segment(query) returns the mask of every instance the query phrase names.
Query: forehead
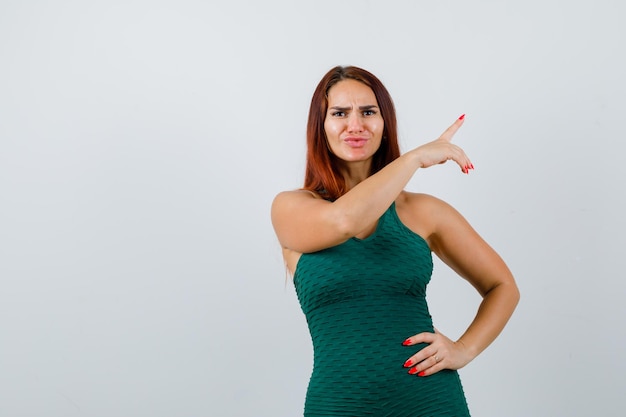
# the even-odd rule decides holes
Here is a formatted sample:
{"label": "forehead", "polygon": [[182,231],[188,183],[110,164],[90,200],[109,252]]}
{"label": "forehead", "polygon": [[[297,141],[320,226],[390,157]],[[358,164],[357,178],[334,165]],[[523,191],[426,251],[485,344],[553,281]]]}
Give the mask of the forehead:
{"label": "forehead", "polygon": [[328,103],[330,107],[336,104],[348,104],[355,102],[362,104],[366,104],[377,105],[377,101],[373,90],[362,82],[351,79],[347,79],[338,82],[329,89],[328,94]]}

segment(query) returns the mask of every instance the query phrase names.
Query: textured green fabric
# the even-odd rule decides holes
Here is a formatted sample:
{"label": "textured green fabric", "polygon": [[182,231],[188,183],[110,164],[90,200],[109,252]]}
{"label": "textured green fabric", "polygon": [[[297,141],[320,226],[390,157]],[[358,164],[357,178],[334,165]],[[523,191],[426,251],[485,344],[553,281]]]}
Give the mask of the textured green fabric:
{"label": "textured green fabric", "polygon": [[401,223],[393,204],[379,220],[376,231],[364,240],[353,238],[335,247],[301,256],[294,275],[294,282],[300,304],[306,317],[314,348],[314,365],[307,392],[304,415],[308,417],[317,416],[422,416],[426,417],[449,416],[460,417],[469,415],[461,383],[456,371],[446,370],[427,377],[420,377],[408,374],[403,364],[413,354],[425,346],[403,346],[402,342],[408,337],[421,332],[433,332],[432,322],[425,299],[425,293],[433,268],[431,252],[426,242]]}

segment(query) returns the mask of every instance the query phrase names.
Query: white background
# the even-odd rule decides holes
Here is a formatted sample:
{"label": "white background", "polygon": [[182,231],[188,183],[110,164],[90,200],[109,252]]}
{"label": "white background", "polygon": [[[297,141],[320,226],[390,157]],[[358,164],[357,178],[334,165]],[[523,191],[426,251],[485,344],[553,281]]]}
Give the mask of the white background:
{"label": "white background", "polygon": [[[624,158],[626,81],[624,3],[617,0],[500,2],[494,1],[238,1],[162,0],[56,1],[0,0],[0,416],[58,417],[217,416],[287,417],[300,415],[313,357],[306,324],[285,271],[269,219],[269,205],[277,192],[302,186],[305,125],[311,95],[322,74],[337,64],[354,64],[372,71],[388,86],[397,106],[402,149],[406,150],[433,139],[462,112],[468,119],[455,139],[471,157],[477,170],[466,176],[451,164],[417,172],[408,189],[434,194],[457,207],[506,260],[518,280],[523,299],[510,323],[496,343],[460,372],[474,416],[623,416],[626,334]],[[437,262],[428,298],[437,328],[457,338],[474,315],[479,299],[471,287]]]}

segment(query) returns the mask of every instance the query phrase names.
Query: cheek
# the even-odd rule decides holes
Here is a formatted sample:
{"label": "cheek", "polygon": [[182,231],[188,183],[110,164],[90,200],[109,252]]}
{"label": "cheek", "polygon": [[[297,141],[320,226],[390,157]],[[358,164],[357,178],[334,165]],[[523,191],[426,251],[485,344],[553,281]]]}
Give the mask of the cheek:
{"label": "cheek", "polygon": [[374,136],[381,138],[384,133],[384,124],[382,123],[378,123],[376,124],[371,126],[371,131]]}
{"label": "cheek", "polygon": [[384,131],[384,120],[381,118],[377,124],[378,131],[382,134]]}
{"label": "cheek", "polygon": [[338,135],[338,127],[336,123],[333,123],[328,121],[324,123],[324,128],[326,135],[328,139],[335,137]]}

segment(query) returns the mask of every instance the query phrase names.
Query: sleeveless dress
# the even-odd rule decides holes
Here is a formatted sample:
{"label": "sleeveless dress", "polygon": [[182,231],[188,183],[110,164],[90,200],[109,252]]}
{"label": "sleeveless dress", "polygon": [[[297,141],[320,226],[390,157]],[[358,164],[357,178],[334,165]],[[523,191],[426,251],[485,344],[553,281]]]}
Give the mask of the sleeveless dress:
{"label": "sleeveless dress", "polygon": [[425,298],[433,267],[431,251],[426,241],[406,227],[400,220],[396,212],[394,202],[379,220],[375,232],[364,239],[352,238],[342,244],[317,252],[301,255],[293,278],[298,299],[307,321],[314,349],[314,364],[307,391],[304,417],[323,416],[455,417],[470,416],[458,372],[451,370],[444,370],[427,377],[412,376],[403,365],[408,358],[427,345],[402,346],[402,342],[408,337],[421,332],[435,332]]}

